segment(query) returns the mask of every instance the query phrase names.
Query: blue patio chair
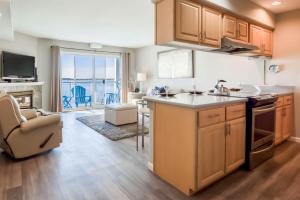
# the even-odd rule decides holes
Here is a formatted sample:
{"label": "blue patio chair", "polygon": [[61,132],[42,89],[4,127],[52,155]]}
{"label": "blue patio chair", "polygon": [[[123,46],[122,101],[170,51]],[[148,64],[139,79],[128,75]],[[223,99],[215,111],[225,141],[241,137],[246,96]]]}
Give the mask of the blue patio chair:
{"label": "blue patio chair", "polygon": [[73,87],[71,91],[72,93],[72,97],[74,97],[74,88],[75,90],[76,95],[75,100],[75,104],[77,108],[79,104],[85,104],[86,107],[88,103],[91,107],[91,100],[92,100],[91,96],[86,96],[86,89],[84,87],[80,86],[75,86],[75,88]]}
{"label": "blue patio chair", "polygon": [[105,94],[106,98],[106,104],[119,103],[120,103],[120,85],[119,81],[117,81],[115,82],[117,91],[113,92],[108,92]]}

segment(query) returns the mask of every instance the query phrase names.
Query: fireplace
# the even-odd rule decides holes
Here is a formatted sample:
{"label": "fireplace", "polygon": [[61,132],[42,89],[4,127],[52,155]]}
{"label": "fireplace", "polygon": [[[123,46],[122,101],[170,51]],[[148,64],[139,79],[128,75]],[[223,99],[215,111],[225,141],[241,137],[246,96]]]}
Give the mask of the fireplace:
{"label": "fireplace", "polygon": [[9,92],[7,93],[13,96],[14,96],[18,103],[21,109],[31,109],[33,106],[33,91],[23,91],[19,92]]}

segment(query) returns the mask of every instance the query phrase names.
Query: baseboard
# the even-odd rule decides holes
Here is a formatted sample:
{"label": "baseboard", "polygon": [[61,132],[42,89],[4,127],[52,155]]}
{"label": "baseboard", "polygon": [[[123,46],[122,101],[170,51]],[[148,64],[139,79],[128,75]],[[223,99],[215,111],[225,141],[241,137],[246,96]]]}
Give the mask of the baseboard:
{"label": "baseboard", "polygon": [[287,140],[290,141],[291,141],[295,142],[300,143],[300,138],[298,137],[291,137]]}
{"label": "baseboard", "polygon": [[148,169],[153,172],[153,163],[149,162],[148,163]]}

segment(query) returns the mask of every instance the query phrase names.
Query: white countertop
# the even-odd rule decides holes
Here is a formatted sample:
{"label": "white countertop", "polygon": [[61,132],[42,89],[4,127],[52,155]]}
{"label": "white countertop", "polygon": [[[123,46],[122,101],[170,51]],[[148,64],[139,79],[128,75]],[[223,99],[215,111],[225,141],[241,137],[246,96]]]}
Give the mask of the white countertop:
{"label": "white countertop", "polygon": [[194,108],[200,108],[212,106],[216,106],[225,104],[229,104],[243,102],[247,102],[247,98],[241,98],[229,97],[219,96],[205,95],[207,94],[201,95],[193,95],[186,93],[180,93],[182,94],[178,94],[173,97],[150,96],[143,97],[144,100],[168,104],[185,107]]}

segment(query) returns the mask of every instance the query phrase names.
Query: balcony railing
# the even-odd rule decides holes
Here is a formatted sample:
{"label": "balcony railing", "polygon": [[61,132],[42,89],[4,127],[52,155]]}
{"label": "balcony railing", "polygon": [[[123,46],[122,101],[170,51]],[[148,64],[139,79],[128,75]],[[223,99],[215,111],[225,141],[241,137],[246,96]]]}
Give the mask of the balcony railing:
{"label": "balcony railing", "polygon": [[61,79],[61,93],[63,102],[64,110],[68,110],[72,109],[76,107],[74,95],[76,95],[72,93],[72,88],[75,88],[75,86],[82,86],[85,90],[85,96],[90,96],[92,103],[87,105],[83,104],[84,105],[79,105],[80,109],[85,108],[89,109],[96,105],[103,105],[113,103],[120,103],[120,82],[112,79],[80,79],[75,81],[74,79]]}

